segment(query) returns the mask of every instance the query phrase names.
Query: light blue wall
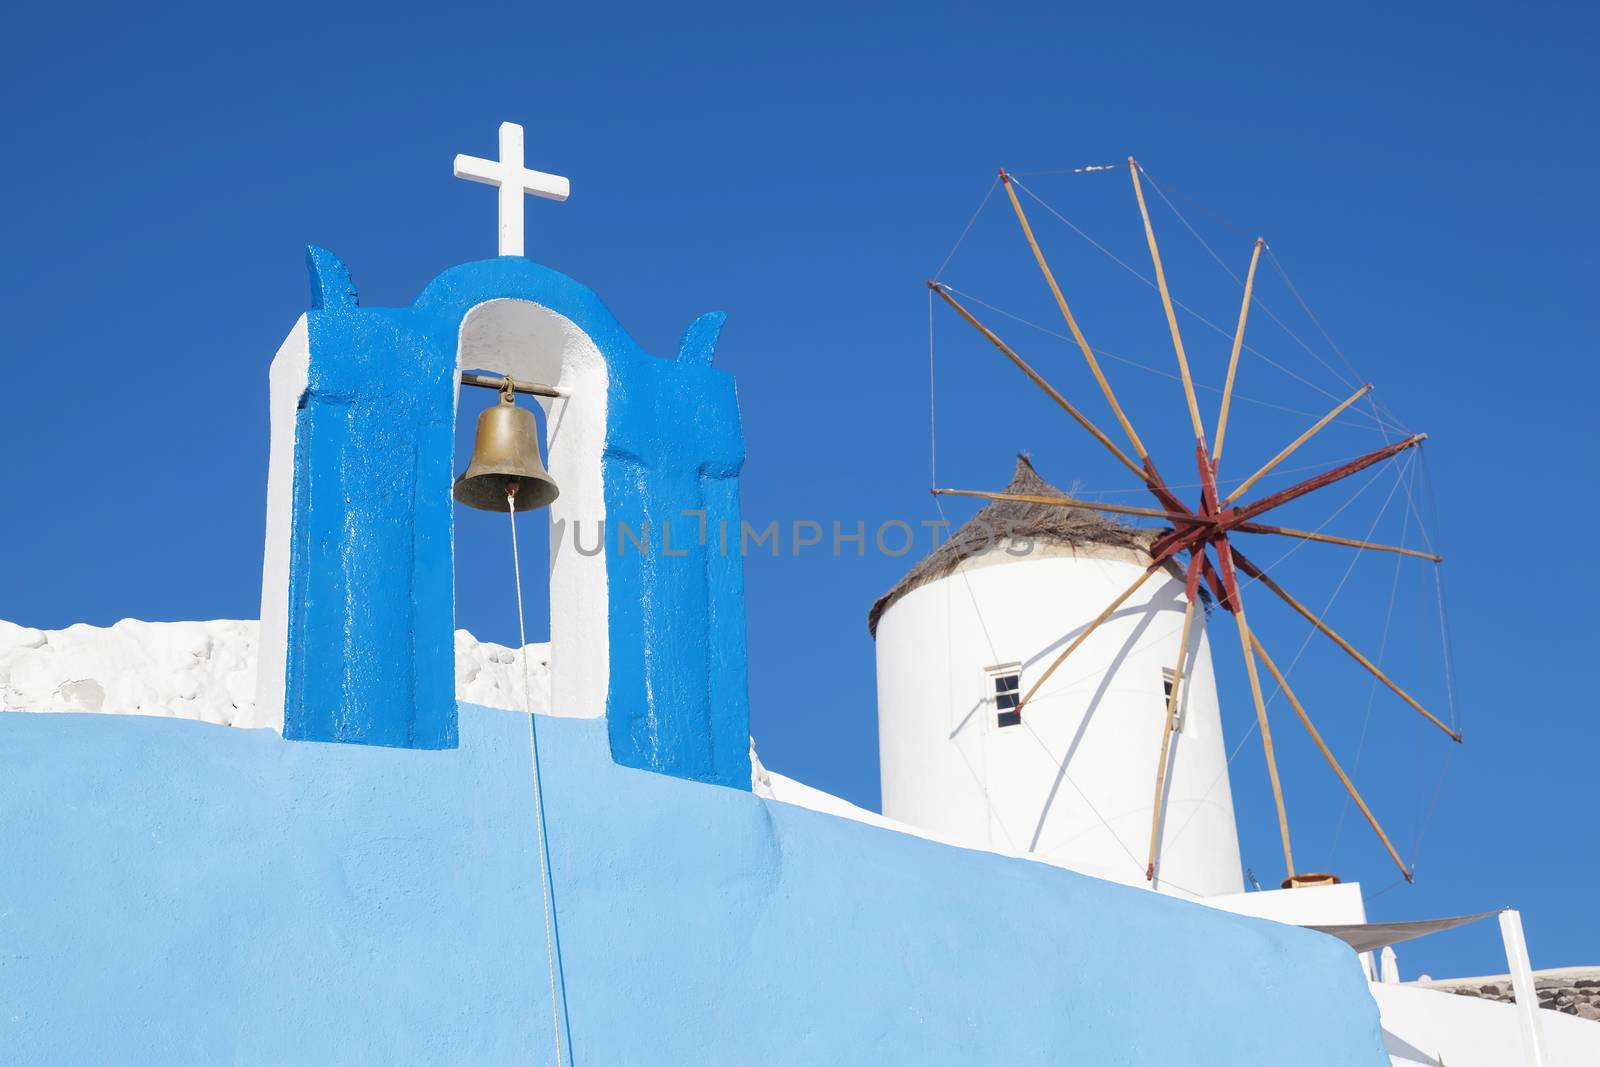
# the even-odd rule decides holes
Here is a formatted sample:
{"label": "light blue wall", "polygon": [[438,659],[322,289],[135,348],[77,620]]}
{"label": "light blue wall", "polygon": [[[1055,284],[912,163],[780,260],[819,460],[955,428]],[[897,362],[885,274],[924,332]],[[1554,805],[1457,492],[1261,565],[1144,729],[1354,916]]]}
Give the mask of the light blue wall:
{"label": "light blue wall", "polygon": [[[526,717],[464,705],[458,749],[439,751],[283,741],[272,733],[145,717],[0,714],[0,1061],[9,1064],[538,1064],[551,1060],[545,945],[535,858]],[[1351,953],[1333,938],[1213,911],[1027,862],[950,848],[719,788],[620,767],[610,759],[603,722],[539,719],[555,881],[577,1067],[671,1065],[1292,1064],[1298,1066],[1384,1064],[1375,1008]]]}
{"label": "light blue wall", "polygon": [[[308,385],[297,413],[291,535],[284,735],[292,739],[442,749],[456,744],[453,664],[453,464],[457,345],[460,323],[473,307],[501,298],[529,300],[565,316],[593,340],[607,366],[607,421],[602,470],[608,529],[655,530],[650,553],[607,552],[609,671],[607,721],[612,754],[621,764],[747,789],[749,776],[742,565],[737,551],[719,552],[717,530],[739,531],[738,475],[745,455],[733,379],[710,365],[724,315],[701,315],[686,332],[676,360],[653,357],[638,346],[594,293],[571,279],[518,256],[459,265],[436,277],[408,309],[361,308],[345,265],[324,249],[308,250],[314,306],[307,314],[310,354]],[[672,555],[663,552],[660,532],[666,520],[677,525]],[[707,544],[684,536],[700,522],[683,512],[704,513]]]}

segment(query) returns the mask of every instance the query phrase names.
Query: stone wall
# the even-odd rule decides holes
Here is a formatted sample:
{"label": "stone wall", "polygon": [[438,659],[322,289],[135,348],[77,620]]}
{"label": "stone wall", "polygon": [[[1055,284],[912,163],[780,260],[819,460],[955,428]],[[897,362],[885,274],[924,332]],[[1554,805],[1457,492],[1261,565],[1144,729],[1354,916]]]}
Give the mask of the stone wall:
{"label": "stone wall", "polygon": [[[1536,993],[1539,1007],[1565,1013],[1589,1020],[1600,1021],[1600,967],[1586,967],[1534,971]],[[1510,975],[1488,977],[1423,981],[1414,984],[1450,993],[1513,1004],[1515,999]]]}
{"label": "stone wall", "polygon": [[[105,628],[80,623],[60,630],[40,630],[0,620],[0,711],[72,711],[182,718],[229,726],[256,725],[258,625],[255,620],[153,622],[125,619]],[[469,631],[457,629],[454,636],[456,697],[466,703],[520,711],[524,706],[522,665],[514,649],[476,639]],[[534,710],[551,715],[550,645],[528,644],[528,675]]]}

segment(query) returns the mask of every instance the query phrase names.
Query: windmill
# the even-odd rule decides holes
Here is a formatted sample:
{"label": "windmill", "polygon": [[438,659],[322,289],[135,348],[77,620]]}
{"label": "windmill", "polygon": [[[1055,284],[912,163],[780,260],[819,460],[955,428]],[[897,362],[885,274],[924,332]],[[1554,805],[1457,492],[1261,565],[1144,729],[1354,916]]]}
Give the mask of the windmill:
{"label": "windmill", "polygon": [[1419,447],[1427,435],[1414,434],[1328,468],[1285,488],[1251,497],[1250,490],[1372,390],[1364,384],[1287,443],[1272,458],[1225,495],[1217,488],[1257,269],[1265,243],[1258,237],[1252,248],[1213,434],[1207,432],[1141,180],[1142,168],[1130,156],[1127,165],[1184,394],[1198,475],[1199,499],[1186,504],[1164,478],[1125,411],[1056,280],[1016,191],[1019,181],[1002,169],[998,175],[1036,264],[1072,337],[1131,449],[1131,456],[976,315],[947,284],[930,279],[928,289],[1003,355],[1115,459],[1154,500],[1154,507],[1099,502],[1062,495],[1035,496],[935,487],[934,494],[1089,510],[1158,520],[1170,526],[1150,544],[1148,568],[1069,641],[1021,695],[1014,709],[1023,718],[1041,687],[1152,575],[1177,565],[1186,579],[1183,628],[1167,700],[1166,721],[1156,762],[1149,860],[1144,877],[1154,879],[1163,810],[1161,800],[1184,677],[1189,630],[1203,594],[1234,620],[1274,799],[1287,876],[1285,887],[1328,883],[1332,875],[1296,872],[1281,782],[1263,693],[1262,666],[1275,681],[1318,750],[1408,882],[1413,874],[1319,731],[1259,633],[1246,620],[1244,590],[1258,584],[1280,600],[1402,702],[1456,743],[1462,736],[1273,577],[1244,550],[1252,538],[1286,539],[1422,558],[1436,565],[1442,558],[1428,551],[1279,525],[1272,522],[1275,510]]}

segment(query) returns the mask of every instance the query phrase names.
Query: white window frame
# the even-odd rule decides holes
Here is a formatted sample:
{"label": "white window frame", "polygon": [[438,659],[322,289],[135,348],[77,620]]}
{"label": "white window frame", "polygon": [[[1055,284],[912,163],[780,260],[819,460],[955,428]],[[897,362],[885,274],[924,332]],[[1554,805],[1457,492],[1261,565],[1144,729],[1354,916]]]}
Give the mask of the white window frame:
{"label": "white window frame", "polygon": [[[988,710],[988,724],[991,729],[1006,729],[1020,724],[1020,714],[1017,709],[1021,699],[1021,679],[1022,669],[1020,661],[989,666],[984,669],[984,702]],[[1015,678],[1014,686],[1002,688],[999,683],[1008,678]],[[1001,717],[1009,712],[1013,714],[1013,721],[1003,722]]]}

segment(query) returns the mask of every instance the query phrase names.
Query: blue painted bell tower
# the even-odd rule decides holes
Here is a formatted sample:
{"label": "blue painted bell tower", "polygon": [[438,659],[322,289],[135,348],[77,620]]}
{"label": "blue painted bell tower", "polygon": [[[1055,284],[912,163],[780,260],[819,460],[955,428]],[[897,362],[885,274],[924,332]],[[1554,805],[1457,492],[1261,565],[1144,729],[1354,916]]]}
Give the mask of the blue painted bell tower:
{"label": "blue painted bell tower", "polygon": [[552,712],[605,719],[612,755],[618,764],[749,790],[750,766],[738,478],[744,453],[733,379],[710,365],[724,315],[706,314],[689,326],[674,360],[643,352],[594,293],[567,277],[515,254],[453,267],[432,281],[409,308],[362,308],[345,265],[330,252],[308,249],[313,303],[281,347],[272,369],[272,441],[258,712],[289,739],[431,749],[455,747],[458,739],[454,671],[453,459],[459,373],[478,368],[554,385],[564,395],[546,403],[548,466],[563,492],[551,509]]}

